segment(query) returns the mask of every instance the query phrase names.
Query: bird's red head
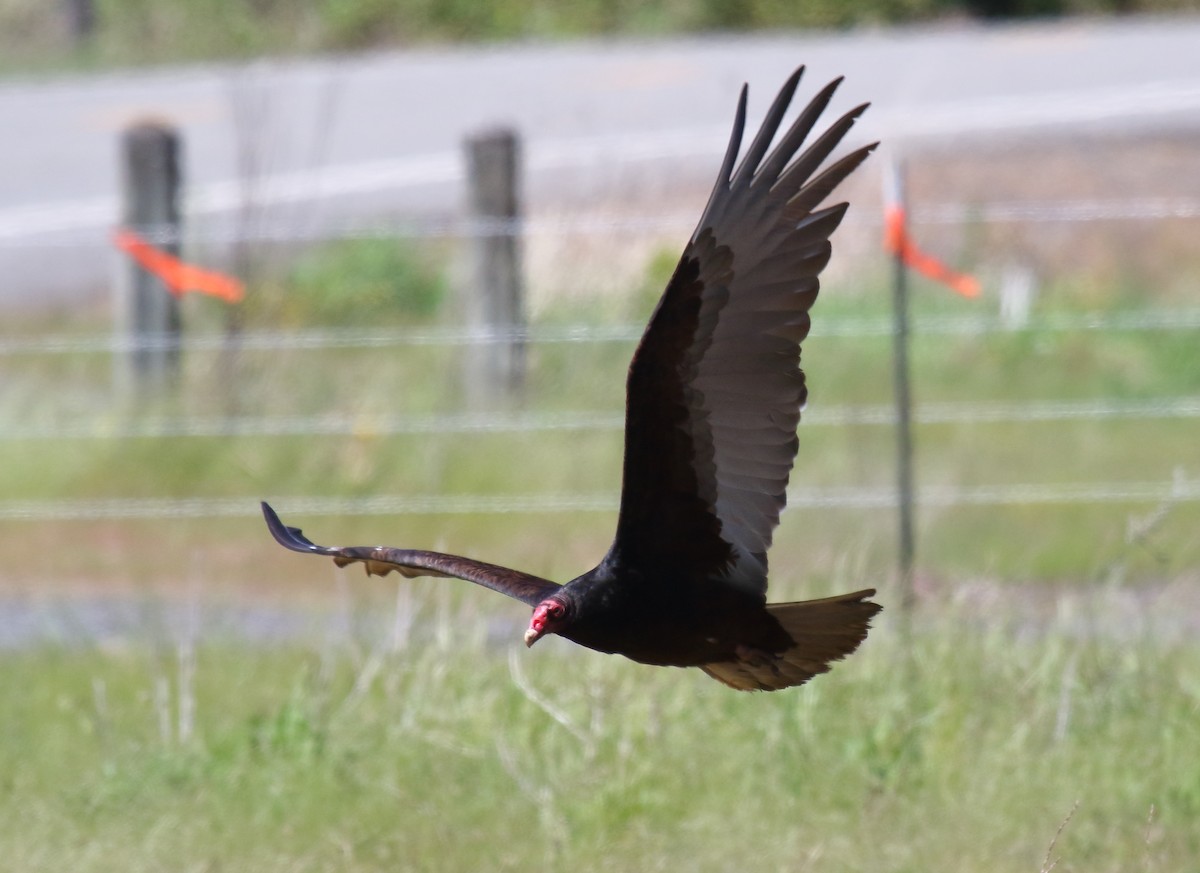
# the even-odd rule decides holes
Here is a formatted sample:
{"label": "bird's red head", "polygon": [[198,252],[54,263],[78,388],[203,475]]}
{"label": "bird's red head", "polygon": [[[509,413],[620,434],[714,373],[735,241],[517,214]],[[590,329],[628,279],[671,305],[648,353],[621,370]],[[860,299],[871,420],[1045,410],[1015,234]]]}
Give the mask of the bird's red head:
{"label": "bird's red head", "polygon": [[545,634],[557,632],[568,623],[569,611],[565,603],[553,597],[544,600],[535,607],[529,626],[524,636],[524,640],[527,647],[532,645]]}

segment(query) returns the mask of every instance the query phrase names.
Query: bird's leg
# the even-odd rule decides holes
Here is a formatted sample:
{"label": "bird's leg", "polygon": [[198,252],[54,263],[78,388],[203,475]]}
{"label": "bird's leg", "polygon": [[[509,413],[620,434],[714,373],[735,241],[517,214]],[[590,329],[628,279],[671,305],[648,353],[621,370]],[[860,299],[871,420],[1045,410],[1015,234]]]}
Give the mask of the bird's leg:
{"label": "bird's leg", "polygon": [[764,650],[742,644],[738,644],[735,649],[735,654],[740,662],[753,667],[769,667],[775,675],[779,675],[780,671],[777,665],[777,657]]}

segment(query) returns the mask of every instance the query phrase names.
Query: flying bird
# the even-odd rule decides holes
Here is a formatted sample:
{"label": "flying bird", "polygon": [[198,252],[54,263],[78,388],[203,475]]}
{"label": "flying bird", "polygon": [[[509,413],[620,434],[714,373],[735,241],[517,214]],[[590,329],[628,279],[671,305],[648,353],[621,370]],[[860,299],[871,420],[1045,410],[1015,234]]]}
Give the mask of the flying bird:
{"label": "flying bird", "polygon": [[799,344],[807,336],[820,273],[831,256],[830,236],[843,218],[848,204],[822,205],[835,188],[876,146],[869,144],[823,166],[866,107],[853,108],[805,145],[842,79],[836,79],[818,92],[773,144],[803,72],[803,66],[789,76],[739,163],[748,89],[741,91],[730,141],[707,206],[642,336],[628,371],[622,494],[614,541],[599,565],[564,585],[512,569],[443,553],[386,547],[323,547],[283,524],[266,502],[262,508],[272,535],[289,550],[332,557],[338,566],[362,562],[369,574],[459,577],[522,601],[534,610],[523,639],[528,647],[547,634],[557,634],[585,647],[652,665],[694,666],[736,690],[774,690],[801,684],[858,648],[879,605],[868,600],[874,589],[803,602],[767,603],[767,554],[786,499],[786,488],[798,445],[796,430],[807,395]]}

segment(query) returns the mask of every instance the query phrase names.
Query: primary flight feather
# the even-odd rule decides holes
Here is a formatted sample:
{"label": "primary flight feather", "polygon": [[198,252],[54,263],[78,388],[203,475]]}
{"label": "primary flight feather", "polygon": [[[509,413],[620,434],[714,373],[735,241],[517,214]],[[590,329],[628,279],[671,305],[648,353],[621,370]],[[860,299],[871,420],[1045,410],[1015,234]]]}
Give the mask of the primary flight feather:
{"label": "primary flight feather", "polygon": [[628,375],[622,496],[615,540],[598,566],[564,585],[504,567],[437,552],[380,547],[326,547],[315,545],[263,503],[264,516],[275,539],[290,550],[330,556],[339,566],[363,562],[368,573],[445,576],[465,579],[516,598],[533,608],[526,645],[551,632],[598,651],[621,654],[641,663],[698,667],[725,684],[742,690],[773,690],[802,683],[858,648],[879,605],[867,600],[875,590],[795,603],[767,604],[767,558],[798,444],[796,430],[807,391],[799,360],[822,270],[830,258],[830,237],[844,216],[848,204],[821,205],[835,188],[875,147],[868,144],[826,165],[829,156],[867,106],[853,108],[805,145],[841,80],[825,86],[776,138],[803,71],[803,66],[788,78],[739,163],[748,89],[741,91],[731,139],[712,194],[634,354]]}

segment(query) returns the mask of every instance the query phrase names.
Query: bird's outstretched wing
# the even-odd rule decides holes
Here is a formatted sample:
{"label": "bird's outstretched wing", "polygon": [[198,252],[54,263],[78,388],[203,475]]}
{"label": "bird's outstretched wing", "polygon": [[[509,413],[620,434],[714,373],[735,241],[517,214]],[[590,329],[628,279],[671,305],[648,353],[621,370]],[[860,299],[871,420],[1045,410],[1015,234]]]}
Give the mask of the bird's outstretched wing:
{"label": "bird's outstretched wing", "polygon": [[785,490],[797,448],[796,429],[807,392],[798,353],[811,324],[808,311],[818,292],[818,275],[830,258],[829,238],[845,213],[846,203],[820,208],[826,197],[875,147],[864,146],[817,172],[867,105],[852,109],[800,151],[841,80],[830,83],[803,109],[768,154],[802,73],[801,67],[785,83],[735,172],[745,119],[747,90],[742,90],[730,143],[711,197],[636,351],[628,377],[624,479],[617,533],[608,561],[626,568],[639,568],[646,577],[724,578],[745,590],[766,595],[766,554],[786,500]]}
{"label": "bird's outstretched wing", "polygon": [[293,551],[331,557],[338,566],[362,562],[368,574],[382,576],[394,570],[407,577],[428,576],[454,577],[470,581],[535,606],[560,587],[557,583],[515,570],[462,557],[435,552],[384,547],[325,547],[314,544],[303,535],[300,529],[286,526],[270,506],[263,501],[262,510],[270,531],[278,543]]}

